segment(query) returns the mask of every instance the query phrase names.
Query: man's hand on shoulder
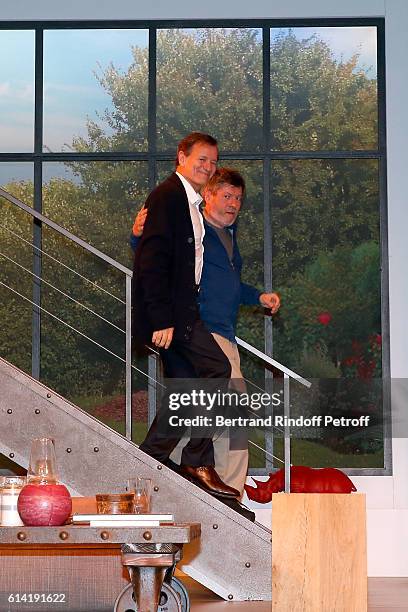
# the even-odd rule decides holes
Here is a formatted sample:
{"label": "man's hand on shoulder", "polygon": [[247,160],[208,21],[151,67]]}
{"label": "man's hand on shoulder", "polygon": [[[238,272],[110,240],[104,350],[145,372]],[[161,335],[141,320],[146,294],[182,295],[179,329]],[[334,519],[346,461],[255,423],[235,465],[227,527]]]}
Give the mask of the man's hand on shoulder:
{"label": "man's hand on shoulder", "polygon": [[272,314],[274,314],[279,310],[280,306],[280,296],[276,293],[262,293],[259,297],[260,302],[265,308],[269,308]]}
{"label": "man's hand on shoulder", "polygon": [[134,224],[132,230],[134,236],[138,237],[138,238],[142,236],[144,226],[146,219],[147,214],[147,210],[144,206],[138,213],[135,219]]}
{"label": "man's hand on shoulder", "polygon": [[174,327],[155,331],[153,333],[152,340],[152,344],[160,348],[168,349],[172,341],[174,331]]}

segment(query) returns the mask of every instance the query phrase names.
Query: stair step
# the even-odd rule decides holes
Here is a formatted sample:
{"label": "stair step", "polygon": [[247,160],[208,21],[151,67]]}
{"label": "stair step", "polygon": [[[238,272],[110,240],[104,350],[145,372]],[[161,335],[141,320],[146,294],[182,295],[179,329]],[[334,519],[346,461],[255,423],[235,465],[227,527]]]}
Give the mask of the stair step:
{"label": "stair step", "polygon": [[201,522],[201,540],[185,547],[184,557],[180,566],[183,571],[208,588],[226,599],[237,601],[271,599],[271,532],[262,525],[251,522],[221,502],[144,453],[133,443],[0,357],[0,411],[2,426],[0,430],[0,452],[7,456],[13,455],[13,461],[27,468],[32,438],[47,436],[55,439],[60,480],[69,488],[72,495],[89,497],[101,492],[123,492],[127,478],[136,475],[153,479],[154,490],[152,498],[152,513],[173,513],[177,522]]}

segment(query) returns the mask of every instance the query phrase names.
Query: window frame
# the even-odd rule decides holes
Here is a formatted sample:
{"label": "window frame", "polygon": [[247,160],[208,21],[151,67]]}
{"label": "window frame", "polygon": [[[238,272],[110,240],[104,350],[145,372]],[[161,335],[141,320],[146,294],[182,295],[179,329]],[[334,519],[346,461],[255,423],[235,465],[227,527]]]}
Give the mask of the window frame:
{"label": "window frame", "polygon": [[[267,290],[272,288],[272,230],[270,205],[271,167],[272,160],[331,159],[378,159],[381,278],[382,361],[384,390],[384,468],[352,468],[343,470],[350,475],[392,475],[390,361],[389,279],[388,264],[386,121],[385,80],[385,18],[310,18],[305,19],[244,19],[172,20],[125,20],[3,21],[0,25],[0,30],[33,30],[35,36],[34,151],[26,153],[0,153],[0,162],[34,162],[34,209],[42,213],[42,177],[43,163],[49,162],[84,161],[148,161],[148,189],[154,189],[157,176],[157,162],[174,160],[174,151],[158,151],[156,139],[156,116],[157,94],[156,75],[157,31],[161,29],[182,28],[256,28],[262,30],[263,61],[263,140],[259,151],[222,151],[220,160],[258,160],[263,162],[264,246],[264,285]],[[378,144],[377,149],[336,151],[324,150],[273,151],[270,147],[271,132],[270,97],[270,28],[323,27],[353,27],[372,26],[377,27],[377,89],[378,111]],[[44,31],[68,29],[139,29],[148,30],[148,149],[142,152],[100,152],[84,153],[43,151],[43,87]],[[41,323],[40,310],[34,307],[32,331],[32,377],[40,378],[40,335]],[[265,353],[273,354],[272,322],[270,317],[265,317]],[[41,248],[41,227],[36,221],[33,225],[33,244]],[[41,276],[41,252],[37,250],[33,257],[33,273]],[[33,282],[33,302],[39,305],[41,300],[41,288],[39,283]],[[251,470],[250,474],[265,474],[273,468],[268,458],[264,468]]]}

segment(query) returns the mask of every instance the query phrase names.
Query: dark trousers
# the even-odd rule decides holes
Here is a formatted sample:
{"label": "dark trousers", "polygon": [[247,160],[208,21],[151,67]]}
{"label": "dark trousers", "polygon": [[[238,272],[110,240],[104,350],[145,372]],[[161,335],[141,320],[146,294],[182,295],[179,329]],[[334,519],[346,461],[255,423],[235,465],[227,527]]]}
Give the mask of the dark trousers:
{"label": "dark trousers", "polygon": [[[171,379],[190,379],[194,378],[211,379],[219,379],[221,386],[227,384],[231,374],[231,367],[227,358],[214,339],[204,326],[201,320],[197,320],[194,324],[190,339],[186,341],[174,340],[167,351],[161,348],[160,352],[163,363],[165,377]],[[155,418],[140,449],[164,464],[185,432],[178,428],[175,437],[164,434],[160,422],[168,421],[170,414],[167,401],[165,397],[160,413]],[[181,460],[181,465],[198,467],[203,466],[214,466],[214,454],[212,440],[207,430],[207,437],[192,437],[183,450]]]}

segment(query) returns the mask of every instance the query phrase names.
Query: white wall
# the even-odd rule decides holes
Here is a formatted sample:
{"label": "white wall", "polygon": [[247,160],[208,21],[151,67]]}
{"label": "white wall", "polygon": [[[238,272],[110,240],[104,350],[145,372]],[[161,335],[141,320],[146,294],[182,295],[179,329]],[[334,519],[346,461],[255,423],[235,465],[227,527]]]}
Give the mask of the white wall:
{"label": "white wall", "polygon": [[319,17],[351,17],[384,16],[384,0],[318,0],[258,0],[209,0],[200,3],[189,0],[154,0],[150,2],[142,0],[72,0],[65,2],[51,0],[0,0],[0,19],[41,20],[80,19],[196,19],[225,18],[229,19]]}
{"label": "white wall", "polygon": [[[391,364],[391,373],[394,378],[408,378],[408,327],[405,323],[408,310],[408,275],[405,271],[408,260],[408,207],[407,203],[408,183],[408,38],[406,34],[408,23],[408,2],[404,0],[296,0],[277,1],[273,0],[212,0],[199,4],[184,0],[156,0],[150,3],[131,0],[72,0],[64,3],[53,0],[2,0],[0,7],[0,19],[31,20],[86,19],[173,19],[250,18],[385,17],[386,33],[388,180],[388,207],[390,267]],[[370,576],[408,576],[408,440],[396,439],[393,445],[393,461],[394,471],[392,477],[361,477],[354,479],[359,490],[367,492],[369,572]],[[392,393],[393,411],[397,408],[405,409],[405,393]],[[261,510],[263,521],[270,523],[268,510]]]}

